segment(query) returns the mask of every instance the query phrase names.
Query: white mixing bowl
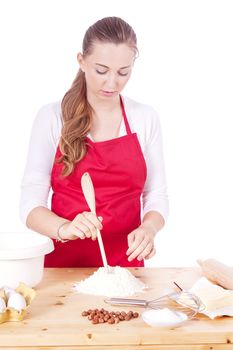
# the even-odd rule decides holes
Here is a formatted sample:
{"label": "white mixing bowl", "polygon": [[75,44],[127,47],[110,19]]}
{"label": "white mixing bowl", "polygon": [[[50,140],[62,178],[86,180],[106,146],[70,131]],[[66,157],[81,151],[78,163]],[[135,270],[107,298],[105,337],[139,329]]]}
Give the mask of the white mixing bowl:
{"label": "white mixing bowl", "polygon": [[21,233],[11,233],[13,232],[5,233],[0,233],[0,287],[7,286],[15,289],[21,281],[22,282],[31,287],[35,286],[42,280],[44,268],[44,256],[54,250],[53,241],[49,238],[47,236],[41,235],[32,231]]}

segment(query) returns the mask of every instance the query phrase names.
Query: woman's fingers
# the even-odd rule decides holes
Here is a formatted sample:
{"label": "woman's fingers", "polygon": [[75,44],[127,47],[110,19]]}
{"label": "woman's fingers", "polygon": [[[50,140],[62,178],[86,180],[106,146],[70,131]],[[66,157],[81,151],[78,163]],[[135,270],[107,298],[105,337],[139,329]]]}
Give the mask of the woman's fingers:
{"label": "woman's fingers", "polygon": [[136,231],[131,232],[130,235],[129,233],[127,238],[128,242],[128,246],[129,248],[126,253],[127,255],[131,253],[131,248],[133,244],[135,238],[135,234],[134,232]]}
{"label": "woman's fingers", "polygon": [[69,239],[73,240],[77,238],[77,237],[81,239],[84,239],[85,237],[84,233],[81,230],[74,226],[75,225],[71,222],[67,228],[66,231],[66,236],[67,234],[69,235]]}
{"label": "woman's fingers", "polygon": [[153,248],[149,254],[150,255],[145,256],[144,259],[149,259],[153,257],[155,255],[156,251],[154,245]]}
{"label": "woman's fingers", "polygon": [[88,238],[92,237],[92,233],[91,229],[92,230],[90,226],[92,226],[87,222],[83,222],[79,221],[77,225],[75,225],[75,228],[82,232],[83,236],[87,238]]}
{"label": "woman's fingers", "polygon": [[73,240],[77,239],[78,236],[80,239],[84,239],[85,237],[82,231],[81,231],[73,225],[73,222],[68,222],[68,221],[63,225],[62,226],[60,230],[59,228],[59,237],[65,240],[67,239],[69,240]]}
{"label": "woman's fingers", "polygon": [[126,254],[130,256],[140,244],[143,240],[144,239],[143,235],[137,235],[137,230],[136,230],[132,232],[128,235],[128,245],[129,247],[126,253]]}
{"label": "woman's fingers", "polygon": [[154,246],[154,239],[153,235],[150,234],[140,227],[139,228],[131,232],[128,236],[128,245],[129,247],[126,253],[128,256],[128,261],[132,261],[136,258],[140,261],[144,259],[144,258],[148,258],[152,257],[155,253]]}
{"label": "woman's fingers", "polygon": [[[72,222],[75,228],[82,232],[84,236],[84,238],[91,238],[94,240],[96,239],[97,233],[96,229],[102,229],[101,219],[103,219],[101,217],[97,218],[96,215],[90,212],[84,212],[79,214],[78,214]],[[80,237],[81,238],[79,234],[78,237]]]}
{"label": "woman's fingers", "polygon": [[146,240],[144,240],[132,253],[128,258],[128,261],[131,261],[136,258],[140,261],[144,259],[144,258],[150,254],[153,248],[153,243]]}
{"label": "woman's fingers", "polygon": [[153,243],[151,242],[149,242],[143,250],[143,247],[140,253],[138,253],[137,257],[138,261],[140,261],[144,259],[144,258],[150,254],[153,248]]}

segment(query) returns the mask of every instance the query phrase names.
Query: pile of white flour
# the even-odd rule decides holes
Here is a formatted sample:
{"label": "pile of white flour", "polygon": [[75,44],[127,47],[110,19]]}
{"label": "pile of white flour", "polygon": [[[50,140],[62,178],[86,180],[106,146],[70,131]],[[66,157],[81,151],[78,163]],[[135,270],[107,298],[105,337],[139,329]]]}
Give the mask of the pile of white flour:
{"label": "pile of white flour", "polygon": [[79,282],[74,285],[75,290],[81,293],[86,294],[110,296],[120,297],[133,295],[140,292],[147,287],[146,285],[131,274],[126,268],[122,268],[118,266],[114,267],[109,266],[110,272],[109,274],[104,267],[99,268],[95,273],[86,279]]}

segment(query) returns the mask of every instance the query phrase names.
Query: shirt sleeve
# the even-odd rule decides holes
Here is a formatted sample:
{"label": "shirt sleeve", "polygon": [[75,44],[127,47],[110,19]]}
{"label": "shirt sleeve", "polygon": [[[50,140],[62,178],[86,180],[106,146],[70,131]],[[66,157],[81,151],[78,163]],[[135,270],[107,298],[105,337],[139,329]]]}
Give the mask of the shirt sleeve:
{"label": "shirt sleeve", "polygon": [[61,120],[59,108],[60,104],[56,103],[55,104],[45,105],[38,111],[32,127],[26,164],[21,184],[20,205],[19,211],[21,220],[25,225],[29,213],[34,208],[39,206],[48,207],[48,199],[50,188],[50,176],[53,164],[57,146],[59,141],[61,126]]}
{"label": "shirt sleeve", "polygon": [[160,213],[163,217],[165,221],[167,220],[169,208],[166,182],[164,161],[163,156],[163,149],[162,142],[161,127],[159,117],[155,111],[152,108],[149,113],[150,115],[146,123],[146,134],[146,142],[144,152],[144,157],[146,162],[147,168],[147,178],[142,195],[143,215],[150,211],[156,211]]}

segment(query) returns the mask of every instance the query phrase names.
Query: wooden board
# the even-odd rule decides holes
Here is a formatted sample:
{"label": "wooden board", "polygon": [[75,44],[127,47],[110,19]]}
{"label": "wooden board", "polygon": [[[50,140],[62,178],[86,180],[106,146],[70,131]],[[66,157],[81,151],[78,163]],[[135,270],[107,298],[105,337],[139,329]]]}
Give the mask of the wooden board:
{"label": "wooden board", "polygon": [[[73,283],[86,278],[92,274],[96,269],[82,269],[45,269],[43,281],[36,289],[37,293],[36,297],[28,311],[26,318],[20,322],[9,322],[0,325],[0,348],[17,350],[21,349],[76,349],[80,347],[84,349],[114,349],[129,350],[138,348],[142,349],[173,350],[186,350],[190,349],[197,350],[211,350],[233,349],[233,318],[224,317],[213,320],[201,315],[177,328],[159,330],[146,325],[141,318],[125,321],[114,325],[104,324],[92,325],[86,318],[81,316],[82,311],[91,308],[103,308],[116,311],[119,307],[108,305],[104,302],[104,297],[78,294],[73,290]],[[162,295],[169,289],[173,289],[173,280],[185,288],[189,288],[201,275],[200,268],[138,268],[129,270],[149,286],[148,290],[139,296],[148,299],[152,299]],[[140,312],[144,309],[135,307],[133,310]],[[131,308],[120,307],[126,311]]]}

